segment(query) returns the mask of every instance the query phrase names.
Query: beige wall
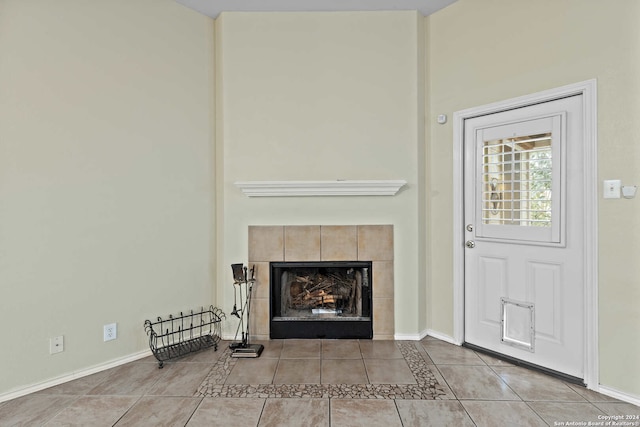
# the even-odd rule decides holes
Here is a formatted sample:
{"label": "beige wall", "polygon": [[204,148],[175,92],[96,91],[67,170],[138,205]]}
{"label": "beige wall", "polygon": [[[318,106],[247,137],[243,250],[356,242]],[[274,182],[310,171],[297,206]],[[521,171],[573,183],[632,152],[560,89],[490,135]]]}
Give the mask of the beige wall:
{"label": "beige wall", "polygon": [[[143,319],[216,300],[227,313],[233,298],[229,264],[247,260],[247,225],[392,224],[395,230],[396,334],[416,335],[427,329],[446,335],[453,334],[452,269],[452,127],[434,124],[434,116],[588,79],[598,78],[599,179],[621,178],[626,185],[640,182],[640,132],[640,29],[640,2],[620,0],[613,5],[599,0],[462,0],[424,20],[412,12],[288,14],[225,14],[216,22],[216,49],[213,44],[213,21],[168,0],[124,0],[104,2],[0,0],[0,312],[12,327],[4,331],[1,359],[0,394],[146,350]],[[633,200],[599,200],[600,373],[602,385],[640,397],[640,293],[637,248],[640,235],[639,197]],[[233,185],[233,181],[275,179],[407,179],[408,185],[395,197],[248,199]],[[119,327],[119,340],[102,343],[102,324],[116,321]],[[48,355],[48,338],[65,334],[65,353]],[[213,71],[217,82],[215,121],[217,143],[213,154]]]}
{"label": "beige wall", "polygon": [[[428,241],[438,243],[438,251],[432,250],[429,309],[431,317],[430,329],[453,335],[452,287],[452,122],[443,126],[435,124],[434,116],[464,109],[594,78],[598,80],[598,179],[620,179],[627,185],[640,184],[640,29],[640,3],[635,0],[604,2],[597,0],[539,0],[532,2],[505,0],[461,0],[427,19],[429,118],[428,150],[430,155],[427,162],[430,230]],[[600,381],[603,386],[640,397],[640,310],[640,264],[637,259],[640,234],[639,198],[632,200],[605,200],[599,199],[599,299]]]}
{"label": "beige wall", "polygon": [[[212,302],[212,176],[213,20],[167,0],[75,1],[1,0],[0,5],[0,311],[3,325],[0,358],[0,395],[149,349],[142,325],[145,319]],[[118,340],[103,343],[102,326],[112,321],[118,324]],[[65,352],[49,356],[49,337],[65,336]]]}
{"label": "beige wall", "polygon": [[[418,253],[420,218],[424,213],[418,203],[423,184],[418,179],[424,158],[419,156],[424,140],[422,77],[423,63],[422,18],[415,12],[377,12],[373,13],[224,13],[216,20],[217,79],[218,103],[216,115],[218,156],[219,237],[218,282],[229,284],[218,287],[218,298],[226,308],[234,305],[230,264],[247,260],[247,231],[249,225],[324,225],[391,224],[395,229],[396,289],[396,334],[418,334],[427,324],[419,324],[419,314],[425,311],[425,303],[415,298],[424,289],[423,254]],[[405,179],[409,183],[398,195],[391,197],[333,197],[247,198],[233,183],[242,180],[333,180],[337,179]]]}

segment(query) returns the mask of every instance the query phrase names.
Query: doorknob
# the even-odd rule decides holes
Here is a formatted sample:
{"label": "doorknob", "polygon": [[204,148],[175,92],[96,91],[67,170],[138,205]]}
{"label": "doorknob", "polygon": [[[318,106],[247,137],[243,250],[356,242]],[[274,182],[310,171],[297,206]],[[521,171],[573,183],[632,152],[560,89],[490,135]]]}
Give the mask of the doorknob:
{"label": "doorknob", "polygon": [[467,242],[466,240],[465,246],[468,248],[474,248],[475,246],[475,242],[472,240],[468,240]]}

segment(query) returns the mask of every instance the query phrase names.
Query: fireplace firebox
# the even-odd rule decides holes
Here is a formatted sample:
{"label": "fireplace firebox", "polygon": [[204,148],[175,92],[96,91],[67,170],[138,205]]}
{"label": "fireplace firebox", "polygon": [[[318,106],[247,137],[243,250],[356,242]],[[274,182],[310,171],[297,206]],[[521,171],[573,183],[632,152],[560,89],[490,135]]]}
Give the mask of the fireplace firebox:
{"label": "fireplace firebox", "polygon": [[364,261],[324,261],[320,262],[270,262],[270,338],[275,339],[289,338],[368,339],[373,338],[372,317],[372,262]]}

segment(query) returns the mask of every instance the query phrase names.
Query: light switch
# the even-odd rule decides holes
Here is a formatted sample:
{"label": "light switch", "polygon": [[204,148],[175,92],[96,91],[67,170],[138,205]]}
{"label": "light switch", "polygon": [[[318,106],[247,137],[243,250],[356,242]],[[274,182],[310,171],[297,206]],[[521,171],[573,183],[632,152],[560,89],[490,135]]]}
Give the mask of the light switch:
{"label": "light switch", "polygon": [[616,198],[620,198],[621,184],[621,180],[604,180],[603,185],[603,198],[607,199]]}

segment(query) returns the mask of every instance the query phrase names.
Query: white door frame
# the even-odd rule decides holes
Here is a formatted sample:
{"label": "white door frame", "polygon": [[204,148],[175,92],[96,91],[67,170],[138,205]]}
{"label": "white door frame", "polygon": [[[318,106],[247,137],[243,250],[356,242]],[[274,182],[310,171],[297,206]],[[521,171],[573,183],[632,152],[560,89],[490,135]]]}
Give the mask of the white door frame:
{"label": "white door frame", "polygon": [[513,109],[575,95],[582,94],[584,112],[583,123],[584,153],[583,163],[584,201],[585,205],[584,220],[584,243],[583,264],[585,268],[584,336],[584,381],[588,388],[597,391],[599,382],[598,371],[598,258],[597,213],[598,192],[597,187],[597,87],[596,79],[582,82],[503,101],[455,112],[453,118],[453,240],[454,244],[453,255],[453,288],[454,342],[460,346],[464,341],[464,255],[464,194],[463,190],[464,178],[464,121],[471,118]]}

